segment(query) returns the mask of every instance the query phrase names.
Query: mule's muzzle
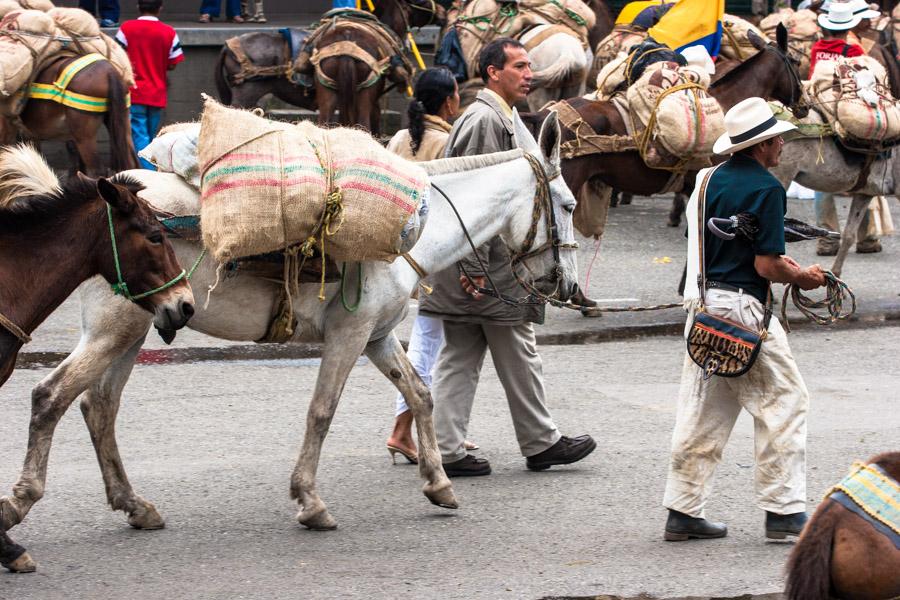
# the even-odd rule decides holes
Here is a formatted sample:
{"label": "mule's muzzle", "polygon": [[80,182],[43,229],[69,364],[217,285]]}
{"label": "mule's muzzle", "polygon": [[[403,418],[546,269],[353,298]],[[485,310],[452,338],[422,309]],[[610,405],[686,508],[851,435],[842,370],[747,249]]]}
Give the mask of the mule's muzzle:
{"label": "mule's muzzle", "polygon": [[186,325],[195,312],[195,308],[193,303],[193,299],[178,298],[173,302],[167,302],[157,307],[154,325],[158,330],[169,330],[174,331],[180,329]]}

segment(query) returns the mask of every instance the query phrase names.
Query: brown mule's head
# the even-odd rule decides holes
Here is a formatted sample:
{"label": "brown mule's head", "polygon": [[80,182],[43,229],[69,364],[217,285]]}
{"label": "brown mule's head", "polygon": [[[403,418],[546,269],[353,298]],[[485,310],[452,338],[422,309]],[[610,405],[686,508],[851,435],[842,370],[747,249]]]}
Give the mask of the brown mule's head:
{"label": "brown mule's head", "polygon": [[106,207],[102,218],[108,230],[111,226],[113,237],[105,236],[107,247],[98,249],[98,272],[111,284],[117,293],[155,315],[154,324],[159,329],[177,330],[184,326],[194,313],[194,298],[188,281],[162,228],[147,204],[136,195],[143,186],[125,177],[101,178],[95,181],[79,174],[83,184],[94,185],[98,196],[103,200]]}
{"label": "brown mule's head", "polygon": [[789,53],[788,42],[788,32],[782,23],[776,27],[776,42],[773,44],[762,39],[752,31],[748,31],[748,38],[753,46],[761,53],[760,60],[768,57],[772,64],[772,72],[770,76],[775,83],[771,96],[785,105],[799,118],[804,118],[809,112],[810,104],[798,70],[799,60]]}

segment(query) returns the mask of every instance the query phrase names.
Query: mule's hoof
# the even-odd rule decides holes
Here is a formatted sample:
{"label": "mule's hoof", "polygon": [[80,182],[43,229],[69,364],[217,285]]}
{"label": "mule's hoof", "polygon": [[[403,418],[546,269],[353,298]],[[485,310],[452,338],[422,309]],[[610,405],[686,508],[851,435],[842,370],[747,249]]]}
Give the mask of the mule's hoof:
{"label": "mule's hoof", "polygon": [[27,552],[25,552],[12,562],[3,566],[7,568],[10,571],[16,573],[32,573],[36,571],[37,567],[36,563]]}
{"label": "mule's hoof", "polygon": [[437,489],[430,489],[428,484],[424,485],[423,492],[432,504],[449,509],[458,509],[459,505],[452,487],[448,479],[447,484]]}
{"label": "mule's hoof", "polygon": [[148,503],[148,505],[140,507],[128,516],[128,524],[136,529],[145,530],[156,530],[165,528],[165,522],[154,506]]}
{"label": "mule's hoof", "polygon": [[675,228],[675,227],[679,227],[681,223],[680,219],[669,219],[667,222],[667,226]]}
{"label": "mule's hoof", "polygon": [[319,531],[328,531],[337,529],[337,523],[330,515],[326,509],[322,509],[312,514],[308,514],[302,510],[298,513],[297,519],[300,524],[312,530]]}

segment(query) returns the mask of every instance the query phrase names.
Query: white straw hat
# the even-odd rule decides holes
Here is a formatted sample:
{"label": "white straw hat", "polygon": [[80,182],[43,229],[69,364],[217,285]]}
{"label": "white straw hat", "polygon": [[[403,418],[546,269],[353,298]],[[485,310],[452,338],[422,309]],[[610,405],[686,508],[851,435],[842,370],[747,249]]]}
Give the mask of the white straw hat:
{"label": "white straw hat", "polygon": [[682,49],[680,52],[687,61],[688,65],[703,69],[710,75],[715,74],[715,65],[706,47],[702,45],[695,45]]}
{"label": "white straw hat", "polygon": [[862,19],[875,19],[881,17],[881,12],[875,9],[865,0],[852,0],[850,3],[854,15],[858,16]]}
{"label": "white straw hat", "polygon": [[854,8],[850,2],[836,2],[832,1],[827,14],[820,14],[818,17],[818,24],[822,27],[826,29],[835,31],[848,30],[857,26],[863,18],[858,15],[854,14]]}
{"label": "white straw hat", "polygon": [[731,154],[796,128],[791,122],[776,119],[769,105],[764,99],[757,97],[751,97],[740,102],[731,108],[726,114],[724,118],[726,133],[719,137],[713,147],[713,152],[720,155]]}

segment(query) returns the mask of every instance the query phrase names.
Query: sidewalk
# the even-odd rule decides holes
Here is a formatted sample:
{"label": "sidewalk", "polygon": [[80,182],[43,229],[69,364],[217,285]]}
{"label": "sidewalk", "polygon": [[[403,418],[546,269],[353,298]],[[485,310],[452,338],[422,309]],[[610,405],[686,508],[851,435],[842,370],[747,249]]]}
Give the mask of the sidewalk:
{"label": "sidewalk", "polygon": [[[672,228],[665,226],[670,197],[635,198],[634,204],[611,209],[607,230],[595,262],[590,266],[595,249],[593,240],[579,238],[579,279],[591,297],[600,301],[602,306],[653,305],[680,301],[676,290],[686,258],[684,227]],[[536,327],[539,344],[582,344],[655,335],[670,335],[682,331],[685,314],[679,308],[652,312],[607,313],[599,318],[585,318],[577,311],[548,308],[546,324]],[[883,239],[884,252],[873,255],[858,255],[852,252],[845,263],[843,278],[857,294],[858,311],[852,320],[835,327],[869,327],[900,322],[900,242],[895,235]],[[152,330],[140,360],[150,362],[169,362],[240,359],[305,358],[318,356],[318,347],[307,345],[262,345],[228,342],[184,329],[168,348]],[[76,293],[33,334],[34,341],[20,353],[20,365],[54,365],[66,356],[78,343],[80,323],[79,302]],[[789,245],[787,252],[802,264],[821,262],[825,268],[830,267],[831,257],[815,257],[815,242],[801,242]],[[814,220],[811,201],[789,199],[788,215],[810,222]],[[817,329],[827,336],[829,331],[807,322],[791,304],[788,312],[793,328]],[[415,310],[414,302],[409,314],[397,331],[403,341],[408,339]],[[900,222],[900,204],[891,199],[894,222]],[[839,199],[839,215],[846,216],[849,200]],[[774,290],[780,303],[783,288],[779,284]],[[775,308],[780,316],[780,305]]]}

